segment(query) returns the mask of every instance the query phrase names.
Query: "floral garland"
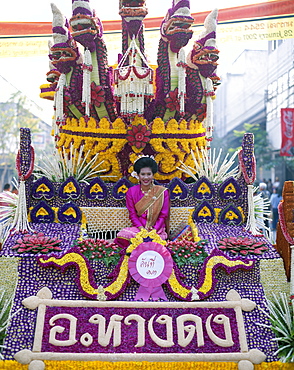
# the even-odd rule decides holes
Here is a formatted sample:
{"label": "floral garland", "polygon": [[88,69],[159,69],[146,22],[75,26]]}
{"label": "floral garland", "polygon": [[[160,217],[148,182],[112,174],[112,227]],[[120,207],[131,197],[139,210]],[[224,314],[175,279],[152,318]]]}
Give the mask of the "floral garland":
{"label": "floral garland", "polygon": [[31,175],[33,171],[34,167],[35,157],[35,152],[33,147],[31,145],[30,147],[30,166],[28,170],[25,174],[22,173],[21,166],[21,162],[20,151],[19,149],[17,154],[16,161],[16,167],[20,180],[23,181],[27,180]]}
{"label": "floral garland", "polygon": [[244,162],[243,155],[243,150],[239,150],[241,151],[238,154],[238,156],[242,173],[244,177],[245,181],[247,185],[252,185],[254,182],[256,178],[256,160],[254,154],[252,157],[252,167],[251,165],[252,174],[253,175],[249,176]]}

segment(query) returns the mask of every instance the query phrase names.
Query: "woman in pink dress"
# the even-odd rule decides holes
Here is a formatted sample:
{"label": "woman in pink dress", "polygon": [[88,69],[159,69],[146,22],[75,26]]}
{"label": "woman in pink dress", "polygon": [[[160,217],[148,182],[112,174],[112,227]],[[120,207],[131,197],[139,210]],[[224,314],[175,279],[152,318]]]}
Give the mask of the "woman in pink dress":
{"label": "woman in pink dress", "polygon": [[129,189],[126,195],[126,206],[129,212],[129,217],[132,223],[132,227],[127,227],[119,232],[114,242],[120,246],[125,247],[129,245],[129,240],[135,236],[140,230],[145,229],[148,231],[155,229],[158,235],[163,239],[168,239],[168,228],[170,204],[168,189],[159,185],[154,185],[154,175],[157,171],[158,167],[154,159],[147,157],[140,157],[134,164],[134,168],[139,180],[139,184],[134,186]]}

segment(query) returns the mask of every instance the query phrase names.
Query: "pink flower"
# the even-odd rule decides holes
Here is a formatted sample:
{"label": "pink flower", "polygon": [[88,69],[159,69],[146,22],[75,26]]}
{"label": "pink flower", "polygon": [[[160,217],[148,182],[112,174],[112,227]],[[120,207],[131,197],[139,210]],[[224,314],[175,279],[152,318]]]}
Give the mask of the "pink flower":
{"label": "pink flower", "polygon": [[145,125],[140,124],[135,126],[133,126],[127,130],[127,134],[126,138],[130,146],[135,146],[137,149],[144,148],[149,141],[150,141],[151,130]]}

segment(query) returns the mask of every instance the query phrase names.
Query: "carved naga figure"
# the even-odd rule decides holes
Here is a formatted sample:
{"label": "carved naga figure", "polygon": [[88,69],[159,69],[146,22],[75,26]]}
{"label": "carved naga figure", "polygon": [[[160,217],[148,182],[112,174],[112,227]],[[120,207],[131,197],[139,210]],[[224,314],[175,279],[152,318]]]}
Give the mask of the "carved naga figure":
{"label": "carved naga figure", "polygon": [[143,23],[143,19],[147,14],[147,10],[145,6],[145,0],[122,0],[120,4],[120,14],[122,18],[122,50],[123,54],[119,57],[119,62],[117,67],[114,72],[115,90],[115,95],[118,101],[119,113],[128,123],[134,116],[143,116],[153,96],[153,70],[148,65],[144,52]]}
{"label": "carved naga figure", "polygon": [[214,92],[219,80],[215,73],[217,66],[218,55],[219,51],[216,47],[216,34],[217,16],[218,12],[215,8],[206,18],[204,23],[205,31],[198,37],[200,37],[194,44],[192,51],[190,51],[187,57],[186,80],[186,88],[185,119],[193,118],[202,121],[206,116],[207,136],[211,136],[212,126],[212,105],[211,99],[215,96]]}
{"label": "carved naga figure", "polygon": [[[54,100],[54,97],[57,86],[58,81],[61,73],[55,68],[50,59],[49,62],[49,70],[46,74],[47,84],[42,84],[40,87],[40,97],[44,99],[53,100]],[[51,39],[48,43],[49,51],[49,55],[52,45]]]}
{"label": "carved naga figure", "polygon": [[49,57],[52,64],[60,74],[56,90],[55,99],[55,114],[56,126],[54,129],[56,136],[59,132],[58,126],[63,123],[63,119],[64,113],[66,116],[80,118],[83,114],[84,109],[81,104],[81,97],[82,75],[80,54],[76,44],[70,34],[68,29],[69,25],[67,20],[55,5],[51,4],[53,19],[52,28],[54,45],[50,47]]}
{"label": "carved naga figure", "polygon": [[[148,11],[145,5],[145,0],[122,0],[120,9],[119,13],[122,19],[122,54],[124,55],[127,51],[130,44],[131,40],[135,40],[142,54],[144,54],[144,48],[143,25],[143,20],[148,13]],[[129,63],[128,58],[124,61],[124,65],[127,65]],[[139,61],[142,63],[142,60]]]}
{"label": "carved naga figure", "polygon": [[[85,60],[83,68],[90,73],[88,84],[88,97],[83,95],[83,101],[89,104],[89,111],[87,115],[89,115],[97,119],[108,117],[113,122],[117,117],[116,107],[113,94],[112,83],[112,69],[108,66],[106,46],[103,39],[103,29],[100,20],[95,16],[95,12],[91,11],[88,0],[80,1],[73,0],[73,15],[70,21],[72,29],[72,35],[74,39],[85,47]],[[83,91],[87,87],[84,73],[84,80]]]}
{"label": "carved naga figure", "polygon": [[158,56],[157,60],[158,66],[156,74],[156,86],[157,86],[155,102],[155,117],[161,117],[165,121],[171,117],[180,118],[175,114],[179,111],[178,96],[178,87],[179,83],[178,74],[178,56],[181,49],[186,46],[193,32],[190,28],[194,20],[190,12],[190,4],[189,0],[174,0],[172,8],[168,10],[167,14],[161,25],[161,38],[159,42]]}

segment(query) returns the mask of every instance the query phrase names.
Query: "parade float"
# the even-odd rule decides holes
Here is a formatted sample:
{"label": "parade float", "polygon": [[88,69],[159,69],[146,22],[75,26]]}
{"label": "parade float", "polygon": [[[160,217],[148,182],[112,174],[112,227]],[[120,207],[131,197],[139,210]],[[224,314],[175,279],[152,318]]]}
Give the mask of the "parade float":
{"label": "parade float", "polygon": [[[212,11],[204,21],[203,31],[194,42],[189,0],[173,0],[161,25],[156,68],[149,65],[145,54],[143,21],[148,12],[144,0],[120,1],[120,14],[122,18],[122,46],[117,65],[109,67],[102,25],[88,1],[72,1],[72,18],[67,20],[53,3],[53,42],[49,50],[50,69],[47,75],[48,83],[41,86],[41,97],[52,100],[54,107],[52,129],[55,151],[38,166],[35,162],[30,130],[24,127],[20,131],[20,146],[16,161],[19,178],[19,198],[7,212],[0,261],[2,286],[14,297],[2,352],[4,369],[99,369],[110,368],[171,369],[176,368],[239,369],[288,368],[281,361],[278,343],[272,330],[268,300],[281,292],[288,294],[289,266],[286,277],[283,258],[260,230],[264,226],[256,215],[253,184],[255,179],[254,137],[251,133],[244,136],[241,150],[232,157],[210,149],[213,130],[213,115],[212,104],[219,81],[216,72],[219,51],[216,45],[217,10]],[[168,189],[170,196],[170,231],[168,240],[163,240],[153,231],[141,230],[126,248],[121,248],[113,242],[119,231],[130,224],[125,203],[126,191],[137,182],[133,171],[134,162],[142,156],[152,156],[159,165],[155,181]],[[191,38],[192,50],[183,51]]]}

